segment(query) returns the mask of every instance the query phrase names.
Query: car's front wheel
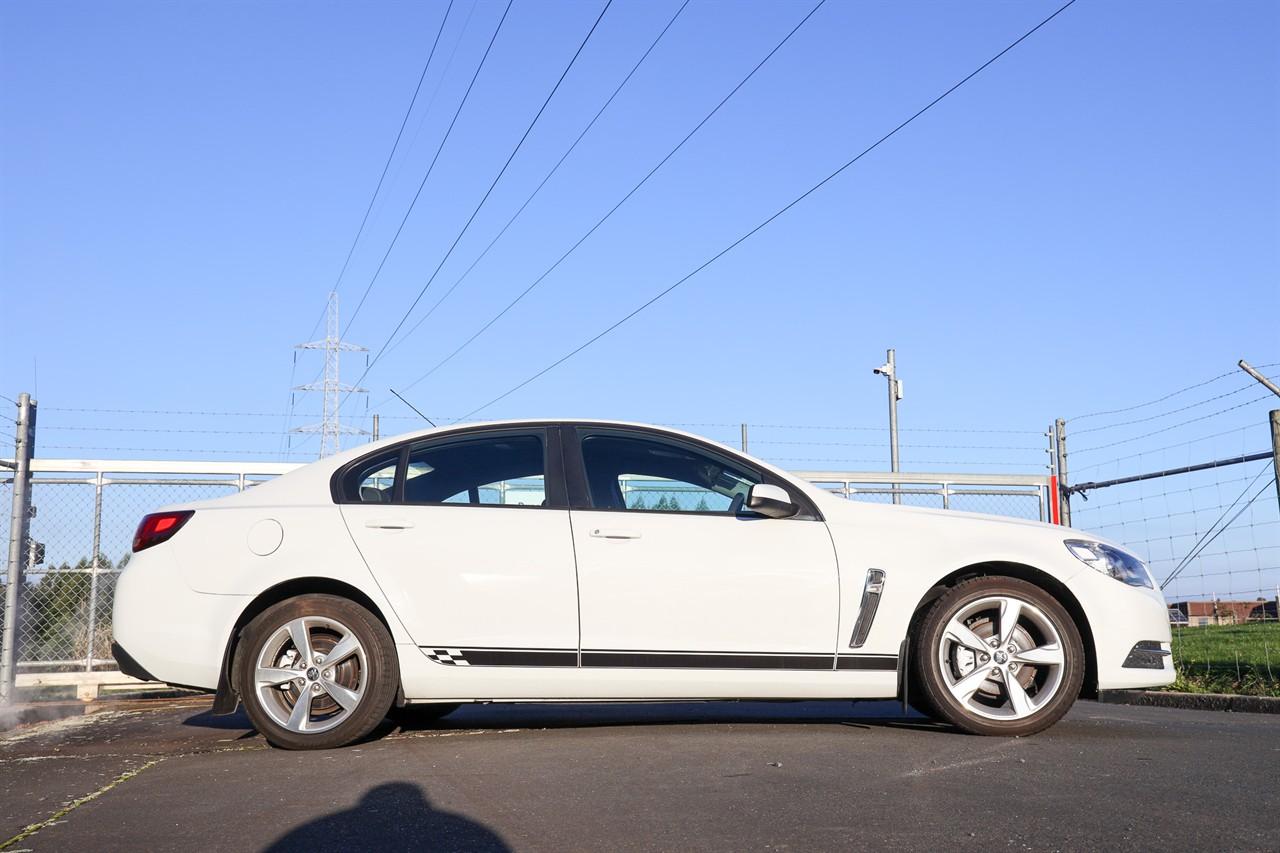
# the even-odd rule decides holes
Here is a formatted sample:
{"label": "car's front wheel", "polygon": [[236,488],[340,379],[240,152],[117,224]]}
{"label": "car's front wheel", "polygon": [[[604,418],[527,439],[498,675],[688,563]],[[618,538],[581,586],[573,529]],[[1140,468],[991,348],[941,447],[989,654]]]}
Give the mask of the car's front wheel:
{"label": "car's front wheel", "polygon": [[274,746],[291,749],[322,749],[345,745],[368,735],[385,717],[395,697],[397,668],[393,642],[385,626],[364,607],[338,596],[318,594],[301,596],[278,603],[257,616],[246,626],[237,649],[235,675],[240,697],[255,728]]}
{"label": "car's front wheel", "polygon": [[912,650],[917,679],[929,707],[945,720],[966,732],[989,735],[1028,735],[1049,727],[1064,715],[1080,692],[1085,666],[1083,647],[1075,622],[1056,599],[1041,588],[1021,580],[1004,577],[980,577],[961,582],[935,601],[922,619]]}

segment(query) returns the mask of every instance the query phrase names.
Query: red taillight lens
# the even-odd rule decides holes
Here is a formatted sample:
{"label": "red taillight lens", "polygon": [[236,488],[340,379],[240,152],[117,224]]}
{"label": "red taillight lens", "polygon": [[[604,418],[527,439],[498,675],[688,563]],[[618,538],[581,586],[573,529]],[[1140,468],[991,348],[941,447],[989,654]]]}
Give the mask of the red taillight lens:
{"label": "red taillight lens", "polygon": [[132,549],[135,553],[166,541],[176,534],[194,514],[193,510],[156,513],[145,516],[140,523],[136,531],[133,541]]}

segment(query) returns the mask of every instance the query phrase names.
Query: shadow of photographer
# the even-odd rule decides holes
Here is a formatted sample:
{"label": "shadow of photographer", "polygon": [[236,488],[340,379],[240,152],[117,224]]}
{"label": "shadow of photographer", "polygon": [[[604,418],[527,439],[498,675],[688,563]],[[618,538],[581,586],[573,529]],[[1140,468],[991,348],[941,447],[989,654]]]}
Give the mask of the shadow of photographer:
{"label": "shadow of photographer", "polygon": [[496,833],[479,823],[461,815],[435,809],[418,786],[403,781],[377,785],[368,791],[354,807],[312,820],[290,831],[265,848],[265,853],[282,853],[299,850],[318,851],[345,851],[362,849],[431,851],[462,850],[497,853],[511,849]]}

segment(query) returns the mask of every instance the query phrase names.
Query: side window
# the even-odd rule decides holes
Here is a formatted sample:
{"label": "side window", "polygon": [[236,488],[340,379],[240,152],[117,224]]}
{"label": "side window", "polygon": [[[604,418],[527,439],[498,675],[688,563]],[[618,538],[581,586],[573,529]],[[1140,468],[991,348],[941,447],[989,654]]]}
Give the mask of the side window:
{"label": "side window", "polygon": [[680,444],[633,436],[601,434],[586,436],[582,441],[582,455],[593,507],[603,509],[650,510],[677,512],[735,513],[740,510],[752,485],[762,481],[758,472],[737,468],[725,459]]}
{"label": "side window", "polygon": [[545,481],[543,441],[533,435],[503,435],[424,444],[410,449],[404,485],[404,498],[407,503],[447,503],[452,504],[541,506],[545,504]]}
{"label": "side window", "polygon": [[396,451],[370,460],[346,473],[343,483],[343,491],[349,499],[356,500],[363,503],[390,503],[393,499],[395,482],[400,452]]}

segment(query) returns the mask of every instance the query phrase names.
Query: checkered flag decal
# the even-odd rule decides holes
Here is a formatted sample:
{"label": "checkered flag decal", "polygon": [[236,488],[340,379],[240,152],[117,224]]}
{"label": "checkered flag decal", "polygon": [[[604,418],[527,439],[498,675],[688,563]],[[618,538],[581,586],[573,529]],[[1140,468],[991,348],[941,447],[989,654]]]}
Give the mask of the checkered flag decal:
{"label": "checkered flag decal", "polygon": [[458,666],[469,666],[470,664],[465,657],[460,649],[433,649],[428,652],[428,657],[432,660],[443,665]]}

